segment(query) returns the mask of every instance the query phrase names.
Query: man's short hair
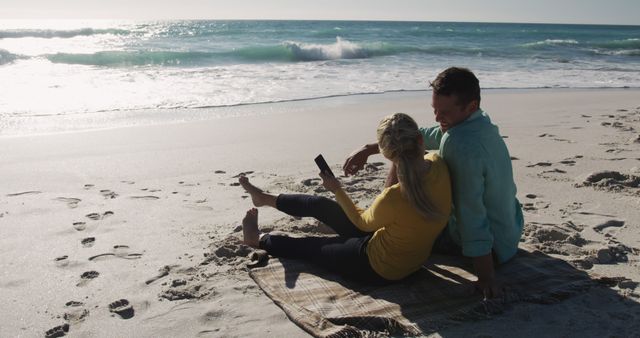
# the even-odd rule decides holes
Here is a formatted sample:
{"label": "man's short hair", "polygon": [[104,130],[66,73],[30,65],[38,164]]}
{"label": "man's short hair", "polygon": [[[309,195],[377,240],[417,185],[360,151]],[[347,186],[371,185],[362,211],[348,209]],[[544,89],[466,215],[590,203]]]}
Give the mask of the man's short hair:
{"label": "man's short hair", "polygon": [[476,99],[480,104],[480,92],[479,81],[475,75],[468,68],[455,67],[451,67],[438,74],[434,81],[430,82],[430,86],[436,95],[455,96],[459,105],[466,105]]}

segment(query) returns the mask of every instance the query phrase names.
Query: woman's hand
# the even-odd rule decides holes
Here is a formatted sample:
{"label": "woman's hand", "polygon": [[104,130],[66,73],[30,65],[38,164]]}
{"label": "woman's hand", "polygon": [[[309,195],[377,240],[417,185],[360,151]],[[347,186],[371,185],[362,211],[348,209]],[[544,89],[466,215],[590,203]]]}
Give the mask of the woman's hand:
{"label": "woman's hand", "polygon": [[332,192],[334,193],[341,188],[341,183],[334,177],[330,175],[320,172],[319,175],[322,179],[322,184],[327,190]]}

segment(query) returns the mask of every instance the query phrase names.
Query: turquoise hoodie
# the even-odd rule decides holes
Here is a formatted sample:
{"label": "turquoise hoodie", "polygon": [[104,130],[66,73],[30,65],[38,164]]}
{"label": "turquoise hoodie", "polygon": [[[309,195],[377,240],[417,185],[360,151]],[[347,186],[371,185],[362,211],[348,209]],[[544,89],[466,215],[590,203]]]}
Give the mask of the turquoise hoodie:
{"label": "turquoise hoodie", "polygon": [[499,133],[498,127],[491,123],[489,116],[481,110],[477,110],[466,120],[442,133],[439,126],[420,129],[427,149],[439,149],[439,153],[448,165],[452,182],[453,203],[454,207],[447,229],[452,239],[462,247],[464,256],[475,257],[486,255],[493,251],[501,264],[515,255],[521,235],[524,221],[520,204],[516,197],[516,187],[514,182],[511,160],[507,147]]}

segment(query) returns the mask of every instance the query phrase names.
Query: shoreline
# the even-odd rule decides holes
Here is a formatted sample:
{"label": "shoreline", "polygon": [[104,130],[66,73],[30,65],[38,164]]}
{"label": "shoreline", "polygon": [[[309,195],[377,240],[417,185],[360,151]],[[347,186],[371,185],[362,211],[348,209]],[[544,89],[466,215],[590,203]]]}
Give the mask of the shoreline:
{"label": "shoreline", "polygon": [[[392,100],[413,99],[425,97],[430,101],[430,89],[419,89],[417,90],[392,90],[380,92],[344,94],[285,100],[215,106],[169,108],[149,108],[128,110],[124,109],[90,112],[35,115],[11,115],[6,118],[19,120],[23,119],[22,126],[26,128],[45,129],[24,134],[17,131],[10,132],[0,129],[0,138],[39,136],[129,128],[169,125],[174,124],[194,123],[260,115],[279,114],[283,111],[290,112],[302,112],[316,110],[323,107],[330,107],[341,104],[354,104],[374,100]],[[571,93],[594,92],[619,92],[630,91],[640,93],[640,87],[591,87],[579,88],[559,87],[555,88],[545,87],[538,88],[483,88],[482,93],[489,96],[504,94],[550,94],[557,95]],[[83,126],[78,129],[60,129],[67,128],[69,124],[79,124]],[[114,125],[106,127],[98,127],[106,121]],[[257,112],[261,108],[271,111],[266,113]]]}

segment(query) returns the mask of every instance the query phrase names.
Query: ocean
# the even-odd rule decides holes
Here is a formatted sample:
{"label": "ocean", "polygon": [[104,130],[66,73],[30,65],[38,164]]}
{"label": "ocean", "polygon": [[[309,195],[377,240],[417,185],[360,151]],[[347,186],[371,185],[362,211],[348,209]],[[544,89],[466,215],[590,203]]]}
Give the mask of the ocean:
{"label": "ocean", "polygon": [[216,108],[356,94],[427,90],[429,81],[440,71],[450,66],[463,66],[472,69],[480,79],[482,88],[601,88],[640,87],[640,26],[437,22],[300,21],[16,21],[0,21],[0,136],[127,125],[160,123],[191,114],[204,118],[224,116],[226,110]]}

